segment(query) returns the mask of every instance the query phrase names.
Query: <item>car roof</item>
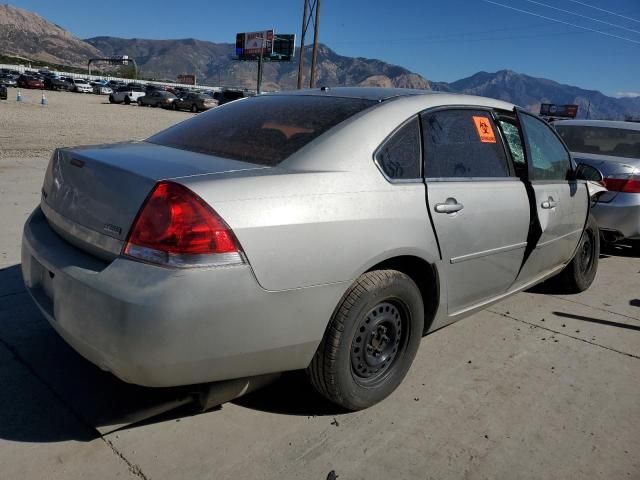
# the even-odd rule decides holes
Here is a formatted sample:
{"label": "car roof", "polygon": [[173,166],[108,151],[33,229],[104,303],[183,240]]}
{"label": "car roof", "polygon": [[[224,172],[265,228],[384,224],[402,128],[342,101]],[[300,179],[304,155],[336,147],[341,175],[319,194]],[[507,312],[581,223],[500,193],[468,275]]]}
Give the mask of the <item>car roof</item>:
{"label": "car roof", "polygon": [[320,87],[322,88],[306,89],[278,92],[268,95],[292,95],[321,96],[351,98],[355,98],[369,100],[382,101],[397,97],[415,95],[422,95],[437,94],[441,92],[415,89],[395,88],[369,87]]}
{"label": "car roof", "polygon": [[614,128],[631,130],[640,131],[640,123],[635,122],[600,120],[561,120],[554,122],[554,125],[559,126],[588,126],[606,128]]}
{"label": "car roof", "polygon": [[307,96],[322,96],[340,98],[354,98],[382,102],[393,99],[406,98],[422,99],[429,98],[432,105],[460,105],[467,104],[507,110],[513,110],[515,105],[499,100],[484,97],[420,89],[398,88],[366,87],[322,87],[324,88],[295,90],[271,93],[264,95]]}

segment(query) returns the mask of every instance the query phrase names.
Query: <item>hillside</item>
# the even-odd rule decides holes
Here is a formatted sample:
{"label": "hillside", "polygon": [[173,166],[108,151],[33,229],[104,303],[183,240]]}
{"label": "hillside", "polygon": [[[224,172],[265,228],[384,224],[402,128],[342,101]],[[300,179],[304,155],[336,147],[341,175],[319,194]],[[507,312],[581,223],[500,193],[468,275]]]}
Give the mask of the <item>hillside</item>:
{"label": "hillside", "polygon": [[0,53],[9,56],[79,67],[86,66],[88,59],[92,57],[100,56],[99,50],[87,43],[75,37],[71,33],[33,13],[5,4],[0,4]]}
{"label": "hillside", "polygon": [[[143,74],[148,77],[161,78],[173,78],[180,73],[195,73],[201,83],[224,84],[254,88],[256,81],[256,62],[235,62],[235,47],[231,44],[210,42],[193,39],[166,40],[130,39],[110,37],[94,37],[85,41],[108,55],[127,55],[136,59]],[[419,75],[401,67],[372,59],[347,57],[339,55],[324,45],[320,45],[318,51],[317,84],[329,86],[350,85],[385,86],[416,88],[429,88],[429,82]],[[288,89],[295,88],[297,84],[297,62],[265,63],[263,78],[265,89]],[[311,47],[305,49],[307,79],[311,60]]]}
{"label": "hillside", "polygon": [[586,90],[578,87],[566,85],[547,79],[534,77],[514,72],[510,70],[502,70],[495,73],[480,72],[470,77],[446,84],[445,90],[495,98],[511,102],[524,107],[534,112],[538,112],[540,103],[573,104],[579,105],[579,117],[584,118],[589,110],[589,118],[599,118],[622,119],[627,115],[637,115],[640,111],[640,98],[619,99],[607,96],[596,90]]}

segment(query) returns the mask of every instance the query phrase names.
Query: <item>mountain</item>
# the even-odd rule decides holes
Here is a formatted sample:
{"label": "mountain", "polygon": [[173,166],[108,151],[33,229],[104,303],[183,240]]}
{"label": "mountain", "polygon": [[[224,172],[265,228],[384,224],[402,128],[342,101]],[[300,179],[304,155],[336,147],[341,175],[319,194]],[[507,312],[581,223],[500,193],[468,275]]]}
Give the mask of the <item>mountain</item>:
{"label": "mountain", "polygon": [[[256,62],[240,62],[234,60],[235,44],[210,42],[190,38],[173,40],[128,39],[104,36],[80,40],[67,31],[35,14],[9,5],[0,5],[0,57],[18,57],[31,61],[37,61],[83,68],[89,58],[127,55],[137,61],[142,77],[173,81],[178,74],[195,74],[199,83],[205,84],[255,88],[257,68]],[[579,104],[579,117],[585,117],[588,110],[590,118],[623,119],[628,116],[640,117],[640,98],[613,98],[594,90],[588,90],[514,72],[510,70],[502,70],[494,73],[482,72],[451,83],[429,81],[420,75],[398,66],[374,59],[341,56],[324,44],[318,47],[317,84],[321,86],[351,85],[418,88],[465,93],[502,99],[538,112],[540,103]],[[291,62],[266,62],[264,66],[263,90],[282,90],[295,88],[297,84],[297,61]],[[305,79],[308,86],[311,47],[305,47]]]}
{"label": "mountain", "polygon": [[[181,73],[194,73],[201,83],[234,85],[249,88],[255,88],[257,63],[253,62],[240,62],[233,60],[235,56],[235,44],[216,43],[192,39],[168,40],[128,39],[109,37],[94,37],[85,41],[109,56],[127,55],[131,58],[135,58],[143,75],[147,77],[171,79]],[[318,85],[328,86],[351,85],[421,88],[429,88],[428,80],[404,68],[373,59],[347,57],[339,55],[325,45],[319,45],[316,76]],[[263,85],[266,90],[295,88],[297,84],[297,62],[264,62]],[[309,68],[311,61],[311,47],[305,47],[306,78],[309,79]]]}
{"label": "mountain", "polygon": [[637,116],[640,112],[640,98],[617,98],[609,97],[596,90],[587,90],[572,86],[566,85],[547,79],[534,77],[514,72],[510,70],[502,70],[494,73],[479,72],[469,77],[447,84],[432,82],[434,89],[456,92],[489,97],[507,101],[519,105],[537,113],[541,103],[570,104],[578,104],[579,118],[585,118],[589,111],[589,118],[616,119],[623,119],[627,116]]}
{"label": "mountain", "polygon": [[101,55],[98,49],[74,36],[63,28],[47,21],[36,14],[5,4],[0,4],[0,53],[5,55],[46,62],[74,66],[86,66],[88,59]]}

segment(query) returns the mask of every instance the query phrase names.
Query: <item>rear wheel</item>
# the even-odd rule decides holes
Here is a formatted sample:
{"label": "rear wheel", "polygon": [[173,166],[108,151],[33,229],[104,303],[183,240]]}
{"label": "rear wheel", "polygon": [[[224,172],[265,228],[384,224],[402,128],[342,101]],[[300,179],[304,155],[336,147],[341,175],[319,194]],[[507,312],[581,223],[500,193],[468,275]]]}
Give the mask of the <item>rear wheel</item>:
{"label": "rear wheel", "polygon": [[198,112],[198,108],[196,104],[193,104],[191,108],[191,112],[196,113]]}
{"label": "rear wheel", "polygon": [[114,102],[115,104],[115,101],[112,95],[109,95],[109,102],[113,104]]}
{"label": "rear wheel", "polygon": [[588,289],[595,278],[597,271],[600,252],[600,237],[598,225],[594,217],[590,214],[588,221],[573,259],[558,276],[552,279],[563,293],[579,293]]}
{"label": "rear wheel", "polygon": [[349,410],[359,410],[374,405],[392,393],[405,377],[415,357],[423,331],[424,319],[423,301],[418,287],[406,274],[393,270],[378,270],[363,274],[344,296],[328,326],[323,339],[307,371],[310,380],[315,389],[329,400]]}

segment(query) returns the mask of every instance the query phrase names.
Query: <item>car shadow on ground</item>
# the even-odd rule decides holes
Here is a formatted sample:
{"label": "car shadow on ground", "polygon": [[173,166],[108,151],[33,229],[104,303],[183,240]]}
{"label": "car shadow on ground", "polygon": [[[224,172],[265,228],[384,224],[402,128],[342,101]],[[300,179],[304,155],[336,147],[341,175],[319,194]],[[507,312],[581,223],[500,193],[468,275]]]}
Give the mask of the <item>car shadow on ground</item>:
{"label": "car shadow on ground", "polygon": [[[24,288],[19,264],[0,270],[0,393],[0,438],[26,442],[53,442],[71,440],[87,441],[117,429],[171,420],[200,413],[192,400],[202,386],[192,386],[173,388],[147,388],[128,384],[101,370],[80,356],[59,337],[37,308]],[[302,374],[294,372],[283,376],[273,384],[234,401],[237,405],[256,410],[294,415],[332,415],[339,411],[315,393]],[[75,422],[61,422],[60,416],[74,416]]]}

